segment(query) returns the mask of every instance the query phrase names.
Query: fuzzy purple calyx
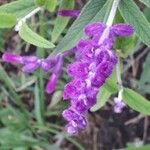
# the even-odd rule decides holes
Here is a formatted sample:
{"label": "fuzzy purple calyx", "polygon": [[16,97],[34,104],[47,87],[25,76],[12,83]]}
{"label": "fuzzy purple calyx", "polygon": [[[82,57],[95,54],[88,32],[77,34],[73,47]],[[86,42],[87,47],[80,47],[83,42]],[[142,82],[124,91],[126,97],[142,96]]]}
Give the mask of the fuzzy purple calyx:
{"label": "fuzzy purple calyx", "polygon": [[15,55],[10,52],[5,52],[2,57],[3,60],[10,63],[23,63],[22,58],[23,57]]}
{"label": "fuzzy purple calyx", "polygon": [[62,54],[58,54],[56,57],[57,63],[56,63],[54,68],[52,72],[52,74],[46,86],[46,91],[47,93],[51,93],[55,90],[57,82],[59,78],[63,65],[63,55]]}

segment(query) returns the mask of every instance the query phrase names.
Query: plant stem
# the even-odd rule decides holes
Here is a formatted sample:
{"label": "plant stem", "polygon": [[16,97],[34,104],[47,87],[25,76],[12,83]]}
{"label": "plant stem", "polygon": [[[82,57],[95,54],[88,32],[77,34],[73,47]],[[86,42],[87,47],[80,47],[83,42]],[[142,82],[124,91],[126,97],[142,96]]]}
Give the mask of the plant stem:
{"label": "plant stem", "polygon": [[118,83],[118,87],[119,91],[118,95],[118,99],[122,100],[123,88],[122,80],[121,77],[121,73],[120,68],[121,70],[120,65],[120,60],[118,56],[118,62],[116,66],[117,79]]}
{"label": "plant stem", "polygon": [[[114,18],[115,18],[116,13],[120,0],[114,0],[112,5],[112,9],[111,7],[110,13],[107,20],[106,24],[108,27],[112,26]],[[120,60],[118,56],[118,62],[116,66],[117,79],[119,87],[119,90],[118,97],[121,101],[122,100],[123,86],[121,78],[120,64]],[[109,30],[108,32],[106,27],[106,31],[104,31],[104,37],[105,35],[105,34],[109,34]]]}
{"label": "plant stem", "polygon": [[119,4],[120,0],[114,0],[112,6],[111,10],[106,23],[107,26],[112,26],[113,22],[117,9],[117,8]]}
{"label": "plant stem", "polygon": [[106,22],[107,27],[104,31],[101,37],[100,38],[98,43],[99,45],[103,43],[107,36],[108,37],[110,33],[110,27],[112,26],[113,22],[117,9],[117,8],[119,4],[120,0],[114,0],[109,14],[108,18]]}

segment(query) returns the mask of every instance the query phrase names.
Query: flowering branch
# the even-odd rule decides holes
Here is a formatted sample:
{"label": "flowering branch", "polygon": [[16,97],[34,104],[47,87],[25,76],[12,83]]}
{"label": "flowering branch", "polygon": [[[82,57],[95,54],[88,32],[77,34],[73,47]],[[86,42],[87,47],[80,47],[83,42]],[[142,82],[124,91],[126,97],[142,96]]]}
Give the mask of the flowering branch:
{"label": "flowering branch", "polygon": [[123,108],[125,107],[125,103],[122,101],[123,97],[123,86],[121,77],[121,73],[120,69],[121,71],[120,64],[120,60],[118,56],[118,62],[116,66],[116,70],[117,76],[118,86],[119,92],[118,93],[118,97],[115,97],[114,100],[115,103],[114,110],[116,113],[121,113]]}
{"label": "flowering branch", "polygon": [[[85,116],[88,111],[96,102],[96,98],[100,87],[102,86],[112,73],[114,67],[117,63],[117,76],[120,89],[118,97],[122,100],[122,96],[123,88],[121,79],[120,66],[119,62],[116,55],[113,50],[113,45],[116,38],[120,36],[124,37],[132,35],[134,30],[131,25],[125,24],[120,24],[112,25],[117,9],[120,0],[114,0],[110,13],[107,20],[106,24],[98,22],[89,24],[84,28],[84,31],[87,36],[87,39],[80,39],[76,46],[70,50],[55,56],[50,55],[47,59],[40,59],[36,57],[31,57],[17,56],[6,52],[3,56],[3,60],[13,63],[18,63],[23,65],[22,70],[29,73],[34,71],[39,68],[43,69],[47,73],[51,70],[51,76],[47,84],[46,89],[46,93],[51,93],[54,91],[59,77],[63,66],[63,60],[66,56],[70,55],[75,54],[75,62],[68,65],[67,70],[68,75],[71,77],[71,81],[65,85],[63,95],[63,99],[70,100],[71,106],[63,111],[62,115],[67,122],[66,129],[68,133],[72,134],[76,134],[80,130],[85,128],[87,123]],[[37,8],[18,22],[18,30],[24,21],[29,18],[40,10],[40,8]],[[118,102],[118,98],[116,107],[119,108],[124,104]]]}
{"label": "flowering branch", "polygon": [[[84,30],[85,33],[88,37],[88,39],[80,40],[76,47],[76,58],[74,63],[68,65],[67,72],[72,79],[69,83],[65,86],[63,95],[64,99],[70,100],[71,106],[65,110],[64,110],[62,114],[64,118],[68,123],[66,127],[67,132],[71,134],[76,134],[80,130],[85,128],[87,123],[85,117],[88,110],[90,108],[96,103],[96,98],[100,87],[104,84],[107,79],[112,73],[114,67],[117,63],[117,57],[113,50],[113,46],[115,39],[119,36],[125,37],[133,34],[133,29],[130,25],[122,24],[112,25],[116,12],[118,5],[120,0],[114,0],[111,11],[106,24],[100,23],[92,23],[86,26]],[[119,76],[118,79],[120,84],[122,85],[121,76]],[[121,99],[122,94],[122,90],[120,90],[119,94]],[[116,103],[120,105],[116,108],[121,108],[120,103]],[[120,67],[119,70],[120,72]]]}

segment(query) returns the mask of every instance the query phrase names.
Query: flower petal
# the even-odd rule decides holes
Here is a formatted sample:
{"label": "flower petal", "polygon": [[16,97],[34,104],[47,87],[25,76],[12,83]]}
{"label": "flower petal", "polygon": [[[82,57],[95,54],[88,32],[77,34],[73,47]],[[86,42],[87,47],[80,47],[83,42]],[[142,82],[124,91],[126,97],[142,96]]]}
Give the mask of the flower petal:
{"label": "flower petal", "polygon": [[128,24],[119,23],[121,24],[117,24],[113,26],[112,25],[112,30],[115,34],[117,36],[131,36],[133,34],[134,30],[132,26]]}
{"label": "flower petal", "polygon": [[39,64],[37,63],[28,63],[24,65],[22,69],[22,71],[27,73],[31,73],[36,70],[39,66]]}
{"label": "flower petal", "polygon": [[10,52],[5,52],[2,57],[3,60],[7,62],[14,63],[23,63],[22,58],[21,56],[15,55]]}
{"label": "flower petal", "polygon": [[86,35],[91,36],[99,35],[100,38],[100,36],[106,27],[107,26],[102,23],[90,23],[92,24],[88,24],[85,28],[84,31]]}
{"label": "flower petal", "polygon": [[80,10],[68,10],[62,9],[64,10],[59,10],[58,13],[59,16],[68,17],[76,17],[80,14]]}
{"label": "flower petal", "polygon": [[46,92],[50,94],[51,93],[55,90],[56,85],[58,78],[55,74],[52,74],[52,75],[46,86]]}

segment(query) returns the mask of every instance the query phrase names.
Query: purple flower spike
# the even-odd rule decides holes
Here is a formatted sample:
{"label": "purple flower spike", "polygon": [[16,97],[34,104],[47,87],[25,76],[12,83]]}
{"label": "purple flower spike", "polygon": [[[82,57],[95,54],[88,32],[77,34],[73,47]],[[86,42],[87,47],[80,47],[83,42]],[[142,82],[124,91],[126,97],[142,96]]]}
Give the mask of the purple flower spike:
{"label": "purple flower spike", "polygon": [[133,34],[134,30],[132,26],[128,24],[125,24],[122,23],[112,26],[112,31],[118,36],[124,36],[122,37],[127,36],[131,36]]}
{"label": "purple flower spike", "polygon": [[23,63],[22,57],[20,56],[15,55],[9,52],[5,52],[2,57],[3,60],[10,63]]}
{"label": "purple flower spike", "polygon": [[62,9],[64,10],[59,10],[58,13],[59,16],[68,17],[76,17],[80,14],[80,10],[66,10]]}
{"label": "purple flower spike", "polygon": [[[123,24],[114,25],[113,27],[106,27],[106,25],[102,23],[93,23],[86,26],[84,30],[85,34],[89,36],[87,40],[80,40],[76,47],[77,48],[76,53],[75,62],[68,65],[67,72],[69,76],[73,79],[65,86],[63,95],[64,99],[70,99],[71,106],[63,112],[63,118],[69,123],[66,125],[66,129],[69,134],[75,134],[86,127],[86,123],[85,116],[88,111],[96,102],[96,98],[98,93],[98,89],[104,84],[107,79],[112,73],[113,69],[117,62],[117,58],[116,54],[112,50],[115,39],[119,36],[128,36],[133,33],[133,29],[131,26]],[[117,112],[121,112],[125,104],[121,101],[116,101],[115,110]]]}

